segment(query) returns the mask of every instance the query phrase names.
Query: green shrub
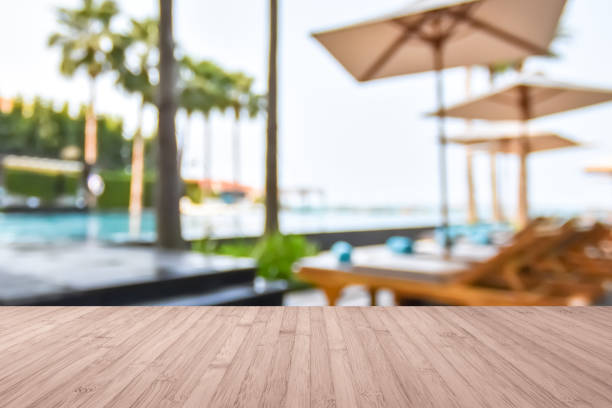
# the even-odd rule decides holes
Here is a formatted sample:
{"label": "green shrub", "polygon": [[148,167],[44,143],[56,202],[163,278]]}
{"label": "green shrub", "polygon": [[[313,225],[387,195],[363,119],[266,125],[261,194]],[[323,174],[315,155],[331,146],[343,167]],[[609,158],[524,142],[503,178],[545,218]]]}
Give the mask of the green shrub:
{"label": "green shrub", "polygon": [[271,236],[262,238],[255,246],[252,255],[256,260],[258,267],[258,274],[267,279],[281,279],[294,280],[294,275],[292,269],[293,264],[303,257],[315,255],[318,251],[317,247],[302,236],[292,235],[283,235],[279,233]]}
{"label": "green shrub", "polygon": [[[65,174],[50,172],[7,168],[3,170],[5,188],[11,194],[29,197],[38,197],[43,203],[50,204],[62,195],[76,195],[81,182],[79,174]],[[102,171],[100,175],[105,183],[104,191],[97,201],[98,209],[123,209],[129,206],[131,174],[121,171]],[[143,207],[152,207],[154,203],[154,192],[155,184],[153,175],[147,175],[144,182]]]}
{"label": "green shrub", "polygon": [[[97,203],[97,207],[104,210],[113,209],[123,209],[129,206],[131,174],[123,171],[104,171],[100,173],[105,185],[104,192],[98,198]],[[145,176],[143,195],[143,207],[151,207],[154,202],[154,177],[150,175]]]}
{"label": "green shrub", "polygon": [[9,193],[29,197],[37,197],[44,203],[51,203],[59,197],[63,195],[73,195],[77,193],[79,182],[79,174],[65,174],[50,172],[5,168],[3,171],[5,188]]}
{"label": "green shrub", "polygon": [[203,192],[199,185],[197,183],[193,182],[185,182],[185,193],[188,198],[193,202],[199,204],[203,202],[204,196]]}
{"label": "green shrub", "polygon": [[186,181],[184,184],[185,190],[185,194],[193,203],[200,204],[207,198],[217,198],[221,195],[213,191],[207,191],[203,190],[197,182],[190,181]]}
{"label": "green shrub", "polygon": [[213,241],[206,239],[193,243],[193,249],[199,252],[233,256],[240,257],[251,257],[255,259],[258,267],[258,275],[270,280],[281,279],[294,281],[295,279],[292,269],[292,265],[303,257],[315,255],[318,251],[317,246],[308,241],[305,237],[294,235],[283,235],[279,233],[268,237],[264,237],[254,243],[238,240],[230,243],[226,243],[218,245]]}

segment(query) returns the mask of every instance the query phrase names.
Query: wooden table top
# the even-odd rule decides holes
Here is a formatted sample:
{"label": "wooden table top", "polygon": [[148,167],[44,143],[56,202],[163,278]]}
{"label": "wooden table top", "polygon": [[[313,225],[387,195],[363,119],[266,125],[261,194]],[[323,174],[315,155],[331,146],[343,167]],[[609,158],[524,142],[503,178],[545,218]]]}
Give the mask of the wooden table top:
{"label": "wooden table top", "polygon": [[5,407],[221,407],[235,406],[302,407],[511,407],[612,407],[612,308],[390,308],[190,307],[186,308],[104,307],[5,307],[0,309],[0,406]]}

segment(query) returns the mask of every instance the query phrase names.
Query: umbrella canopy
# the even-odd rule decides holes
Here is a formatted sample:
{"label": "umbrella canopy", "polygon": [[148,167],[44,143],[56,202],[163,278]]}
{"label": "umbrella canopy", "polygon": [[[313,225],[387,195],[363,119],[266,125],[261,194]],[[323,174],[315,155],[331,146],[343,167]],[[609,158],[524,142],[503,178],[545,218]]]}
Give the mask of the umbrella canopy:
{"label": "umbrella canopy", "polygon": [[[586,172],[591,173],[599,173],[612,175],[612,164],[595,164],[591,165],[586,168]],[[610,163],[612,163],[612,160],[610,160]]]}
{"label": "umbrella canopy", "polygon": [[[531,55],[549,55],[548,48],[555,34],[559,18],[567,0],[446,0],[417,0],[405,9],[378,19],[313,35],[358,81],[363,81],[435,70],[438,110],[441,114],[438,124],[441,212],[444,231],[448,230],[449,220],[444,117],[444,91],[442,70],[446,68],[519,60]],[[451,244],[447,233],[444,245],[449,248]]]}
{"label": "umbrella canopy", "polygon": [[[447,116],[466,119],[503,120],[521,120],[525,125],[531,119],[581,108],[612,100],[612,90],[579,86],[550,80],[543,77],[532,77],[522,79],[506,87],[435,112],[432,115],[443,117]],[[528,133],[524,133],[518,144],[520,161],[519,172],[519,202],[518,221],[520,225],[526,225],[528,221],[527,162],[526,157],[529,152],[529,140]]]}
{"label": "umbrella canopy", "polygon": [[[523,135],[517,134],[510,134],[488,135],[487,134],[477,135],[472,134],[452,137],[447,140],[452,143],[470,146],[474,150],[478,150],[498,153],[511,154],[521,154],[522,150]],[[530,133],[527,137],[527,153],[531,153],[556,149],[579,146],[579,143],[554,133],[542,132]]]}
{"label": "umbrella canopy", "polygon": [[[468,146],[472,150],[477,150],[489,152],[493,157],[498,153],[517,155],[524,159],[526,155],[532,153],[563,148],[579,146],[579,143],[561,136],[557,134],[548,132],[527,133],[529,134],[507,133],[495,134],[489,133],[462,135],[449,138],[448,142]],[[494,205],[497,205],[498,200],[497,195],[497,183],[496,168],[493,160],[491,168],[492,191],[494,200]],[[526,172],[521,172],[520,176],[522,185],[526,186]]]}
{"label": "umbrella canopy", "polygon": [[567,0],[421,0],[390,15],[342,28],[312,34],[342,65],[352,76],[361,81],[429,71],[438,69],[432,51],[432,44],[443,41],[443,67],[448,68],[519,60],[532,55],[547,55],[550,43],[554,37],[559,19]]}
{"label": "umbrella canopy", "polygon": [[[593,88],[559,82],[536,76],[522,79],[506,87],[446,108],[444,112],[445,116],[468,119],[479,119],[495,121],[512,120],[529,120],[549,115],[577,109],[605,102],[612,100],[612,89]],[[439,111],[432,114],[439,115]]]}

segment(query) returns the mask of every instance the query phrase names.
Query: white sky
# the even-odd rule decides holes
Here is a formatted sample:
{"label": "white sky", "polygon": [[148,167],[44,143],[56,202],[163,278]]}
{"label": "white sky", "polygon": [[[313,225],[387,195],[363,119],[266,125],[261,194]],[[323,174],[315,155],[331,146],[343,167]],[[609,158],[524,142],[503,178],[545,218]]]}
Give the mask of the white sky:
{"label": "white sky", "polygon": [[[422,115],[435,107],[433,74],[421,74],[358,85],[311,36],[311,32],[361,20],[389,12],[406,4],[406,0],[281,0],[279,69],[280,73],[280,179],[283,187],[313,186],[325,189],[329,204],[414,206],[435,204],[438,200],[435,121]],[[612,206],[612,180],[602,176],[584,174],[583,168],[589,163],[612,158],[612,103],[535,121],[532,128],[555,131],[586,144],[583,148],[538,154],[530,160],[530,192],[534,206],[551,210],[603,208]],[[3,1],[0,5],[0,96],[36,96],[76,104],[88,100],[85,78],[65,79],[58,72],[59,52],[46,48],[46,38],[56,28],[54,7],[78,4],[77,0],[23,0],[16,2]],[[267,0],[176,0],[175,28],[177,38],[187,52],[197,57],[213,59],[228,69],[242,70],[256,77],[258,90],[265,90],[267,58]],[[532,59],[526,66],[526,72],[544,72],[555,79],[612,88],[610,44],[612,40],[612,0],[569,0],[563,23],[572,37],[557,44],[555,49],[562,57],[554,61]],[[242,125],[242,181],[255,186],[263,186],[265,120],[259,119]],[[214,146],[212,171],[215,178],[231,178],[230,146],[231,118],[218,115],[213,118]],[[98,88],[98,111],[123,116],[130,131],[135,124],[136,101],[118,92],[108,77]],[[455,207],[463,206],[466,200],[464,151],[459,146],[450,151],[450,199]],[[201,175],[202,125],[199,118],[190,123],[185,175]],[[514,206],[517,170],[515,160],[510,157],[499,159],[503,203],[511,213]],[[484,211],[490,201],[487,157],[479,157],[475,164],[479,200]],[[447,103],[457,102],[464,97],[465,75],[462,69],[447,70]],[[118,2],[127,14],[138,17],[154,14],[156,0],[124,0]],[[488,81],[484,70],[476,70],[473,82],[476,93],[488,90]],[[463,131],[463,122],[450,120],[450,133]],[[188,130],[180,116],[179,128],[183,134]],[[501,83],[512,80],[511,74],[499,79]],[[154,125],[153,113],[149,112],[149,128]]]}

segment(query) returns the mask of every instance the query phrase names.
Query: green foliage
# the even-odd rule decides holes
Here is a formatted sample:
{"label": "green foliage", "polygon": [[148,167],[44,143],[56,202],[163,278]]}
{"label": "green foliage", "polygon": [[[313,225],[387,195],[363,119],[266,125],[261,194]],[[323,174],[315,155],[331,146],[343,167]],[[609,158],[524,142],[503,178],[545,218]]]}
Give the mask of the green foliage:
{"label": "green foliage", "polygon": [[283,235],[278,233],[273,235],[264,237],[256,244],[252,254],[257,262],[259,275],[267,279],[279,279],[294,280],[294,275],[292,269],[292,265],[301,258],[317,254],[317,247],[313,244],[307,241],[305,237],[293,235]]}
{"label": "green foliage", "polygon": [[252,257],[255,246],[255,243],[244,240],[236,240],[231,243],[226,243],[218,246],[215,251],[216,254],[237,257]]}
{"label": "green foliage", "polygon": [[125,58],[114,59],[114,69],[118,74],[116,83],[129,93],[141,95],[142,105],[147,104],[155,104],[156,87],[152,78],[157,74],[157,66],[159,61],[158,48],[159,35],[158,31],[159,19],[148,18],[141,20],[132,19],[130,29],[127,34],[115,36],[115,48],[126,54],[131,54],[136,62],[130,66]]}
{"label": "green foliage", "polygon": [[198,184],[194,182],[185,182],[185,193],[188,198],[193,202],[199,204],[203,202],[204,198],[204,194],[202,190]]}
{"label": "green foliage", "polygon": [[[123,209],[129,206],[131,174],[121,171],[104,171],[99,174],[104,181],[105,185],[104,191],[97,201],[97,205],[99,209]],[[143,195],[143,206],[150,207],[154,204],[154,193],[155,185],[153,176],[147,175],[145,179]]]}
{"label": "green foliage", "polygon": [[75,195],[77,191],[79,183],[79,174],[65,174],[6,168],[3,172],[5,187],[9,193],[27,197],[37,197],[44,203],[48,204],[52,202],[62,195]]}
{"label": "green foliage", "polygon": [[185,188],[185,195],[193,202],[199,204],[203,202],[207,198],[218,198],[219,194],[213,191],[209,191],[203,190],[197,182],[189,181],[184,182]]}
{"label": "green foliage", "polygon": [[189,57],[185,57],[180,61],[182,89],[180,98],[181,106],[188,114],[199,112],[208,117],[212,111],[216,109],[222,112],[231,108],[236,119],[240,119],[242,110],[246,110],[250,117],[255,117],[265,109],[265,97],[253,92],[252,87],[254,82],[254,78],[242,72],[228,72],[213,62],[208,60],[196,61]]}
{"label": "green foliage", "polygon": [[294,281],[295,279],[292,269],[292,265],[303,257],[316,255],[318,248],[304,237],[295,235],[283,235],[278,233],[271,236],[263,237],[255,243],[243,240],[238,240],[228,243],[217,245],[217,243],[208,239],[194,242],[192,249],[199,252],[210,253],[239,257],[251,257],[256,260],[258,268],[258,275],[270,280],[282,279]]}
{"label": "green foliage", "polygon": [[[7,113],[0,112],[0,153],[42,157],[59,158],[64,148],[71,146],[78,147],[81,152],[83,151],[85,120],[85,107],[81,107],[80,113],[75,117],[70,116],[68,104],[64,104],[59,110],[54,107],[53,103],[36,98],[31,104],[25,104],[21,98],[17,98],[11,111]],[[98,122],[98,166],[107,169],[122,169],[129,165],[130,159],[131,142],[123,138],[123,120],[105,116],[100,116]]]}
{"label": "green foliage", "polygon": [[[63,174],[6,168],[3,172],[4,176],[4,185],[9,193],[29,197],[38,197],[44,204],[49,204],[62,195],[76,195],[80,184],[80,174]],[[131,178],[130,174],[122,171],[104,171],[100,174],[105,184],[105,190],[99,198],[97,203],[99,209],[122,209],[127,208],[129,204],[130,186]],[[153,176],[149,174],[145,178],[144,194],[143,199],[145,207],[151,207],[154,203],[154,193],[155,185]]]}
{"label": "green foliage", "polygon": [[228,74],[219,66],[213,62],[208,60],[196,61],[189,57],[183,57],[180,62],[181,84],[180,105],[189,114],[196,112],[202,113],[207,118],[213,110],[225,111],[230,105],[229,93],[232,87],[232,82]]}
{"label": "green foliage", "polygon": [[96,78],[101,74],[112,69],[112,65],[125,57],[122,51],[114,47],[117,42],[116,35],[111,29],[112,20],[119,14],[119,9],[116,3],[111,0],[98,1],[94,0],[82,0],[79,9],[58,8],[57,13],[61,31],[55,33],[50,36],[48,41],[49,47],[60,47],[62,55],[60,67],[61,73],[67,76],[73,76],[77,70],[84,69],[90,78]]}

